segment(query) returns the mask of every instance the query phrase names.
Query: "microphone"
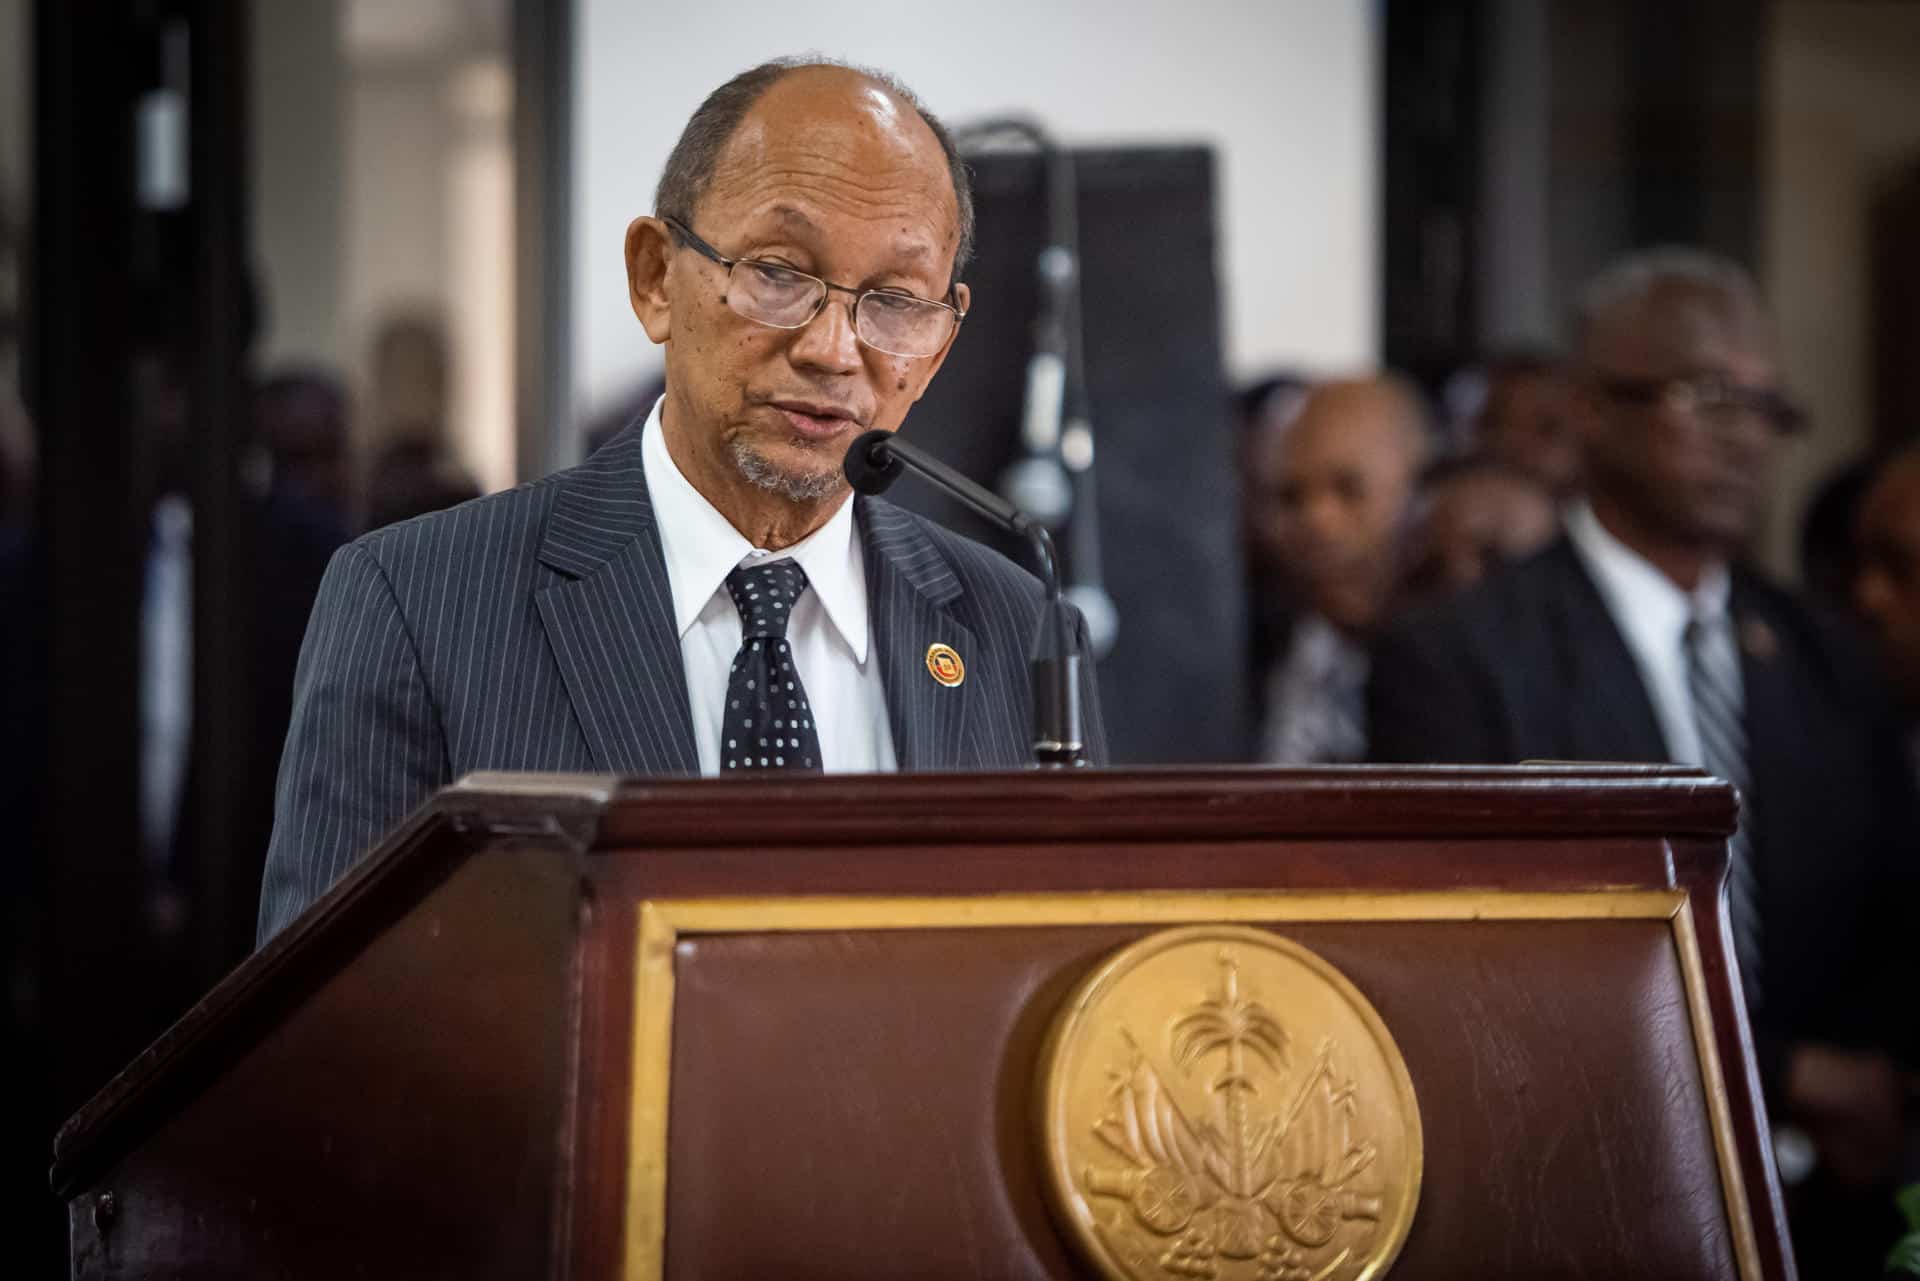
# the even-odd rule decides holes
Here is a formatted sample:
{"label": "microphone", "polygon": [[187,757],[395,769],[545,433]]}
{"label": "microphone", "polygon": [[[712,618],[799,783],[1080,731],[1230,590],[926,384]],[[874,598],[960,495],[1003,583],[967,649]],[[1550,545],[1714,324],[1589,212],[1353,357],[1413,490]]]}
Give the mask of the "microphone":
{"label": "microphone", "polygon": [[879,495],[909,468],[994,524],[1029,541],[1039,563],[1046,596],[1029,664],[1034,714],[1032,754],[1036,765],[1050,769],[1086,766],[1079,679],[1081,662],[1071,608],[1062,598],[1053,540],[1045,527],[1007,501],[916,446],[900,440],[886,430],[872,430],[855,439],[842,466],[850,485],[861,494]]}

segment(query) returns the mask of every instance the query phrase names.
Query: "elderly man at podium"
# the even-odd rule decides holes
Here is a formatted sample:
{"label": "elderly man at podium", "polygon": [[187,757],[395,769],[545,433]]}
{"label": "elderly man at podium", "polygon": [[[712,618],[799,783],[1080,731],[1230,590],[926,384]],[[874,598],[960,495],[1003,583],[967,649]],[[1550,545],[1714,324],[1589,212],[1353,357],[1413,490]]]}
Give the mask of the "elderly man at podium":
{"label": "elderly man at podium", "polygon": [[[1015,768],[1028,761],[1031,696],[1026,657],[1044,601],[1038,581],[993,552],[870,496],[852,497],[841,466],[850,443],[869,429],[898,429],[945,359],[969,305],[963,271],[974,229],[969,181],[950,134],[902,86],[881,74],[819,62],[778,61],[748,70],[714,91],[690,118],[664,169],[653,216],[633,220],[624,243],[631,304],[648,337],[665,348],[666,395],[579,468],[366,536],[335,556],[319,592],[301,657],[262,894],[260,939],[280,931],[434,790],[473,770],[581,771],[645,775]],[[1089,675],[1081,690],[1089,758],[1105,759],[1098,707]]]}

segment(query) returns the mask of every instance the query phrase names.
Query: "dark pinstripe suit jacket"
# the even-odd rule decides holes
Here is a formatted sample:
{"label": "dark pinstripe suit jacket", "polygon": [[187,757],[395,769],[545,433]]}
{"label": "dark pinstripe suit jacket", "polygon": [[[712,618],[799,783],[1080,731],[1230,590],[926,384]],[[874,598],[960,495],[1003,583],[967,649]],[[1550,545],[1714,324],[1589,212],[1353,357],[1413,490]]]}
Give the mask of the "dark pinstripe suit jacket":
{"label": "dark pinstripe suit jacket", "polygon": [[[638,422],[578,467],[504,493],[371,533],[337,553],[321,584],[301,654],[290,730],[278,777],[275,823],[264,876],[259,931],[262,942],[287,924],[434,790],[474,770],[577,771],[646,775],[696,774],[698,762],[667,575],[643,474]],[[1043,597],[1039,581],[998,554],[880,500],[855,498],[877,648],[899,765],[913,771],[1019,768],[1029,759],[1031,697],[1026,662]],[[934,683],[923,662],[928,646],[950,644],[966,661],[966,679],[955,689]],[[1104,764],[1105,740],[1089,658],[1084,696],[1090,757]]]}

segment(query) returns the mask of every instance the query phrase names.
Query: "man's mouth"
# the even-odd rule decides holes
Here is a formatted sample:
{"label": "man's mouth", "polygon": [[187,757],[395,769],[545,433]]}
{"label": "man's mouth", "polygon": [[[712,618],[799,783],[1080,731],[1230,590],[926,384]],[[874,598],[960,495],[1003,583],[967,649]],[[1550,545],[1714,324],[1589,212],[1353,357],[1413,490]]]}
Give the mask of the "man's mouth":
{"label": "man's mouth", "polygon": [[769,402],[770,407],[779,413],[795,433],[805,439],[814,440],[832,439],[860,426],[860,416],[848,407],[825,402],[801,400],[782,400]]}

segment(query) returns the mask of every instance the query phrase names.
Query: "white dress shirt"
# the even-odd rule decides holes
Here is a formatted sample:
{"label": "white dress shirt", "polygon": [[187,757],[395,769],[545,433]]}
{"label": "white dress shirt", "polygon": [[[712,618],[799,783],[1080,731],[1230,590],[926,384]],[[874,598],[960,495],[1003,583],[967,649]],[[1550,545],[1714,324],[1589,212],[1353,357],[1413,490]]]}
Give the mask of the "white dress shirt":
{"label": "white dress shirt", "polygon": [[[1607,530],[1586,502],[1569,506],[1564,526],[1634,657],[1674,762],[1704,765],[1688,678],[1684,634],[1693,617],[1725,623],[1731,580],[1725,565],[1710,566],[1693,592],[1684,591],[1665,574]],[[1708,631],[1708,643],[1734,645],[1732,628],[1722,625]],[[1736,656],[1720,668],[1737,678],[1740,666]]]}
{"label": "white dress shirt", "polygon": [[731,665],[742,643],[742,623],[724,582],[735,567],[772,559],[792,558],[807,575],[809,589],[792,610],[787,637],[811,706],[826,772],[892,772],[898,767],[871,626],[863,552],[855,533],[851,498],[819,529],[795,545],[773,553],[753,546],[683,475],[667,450],[658,401],[643,427],[642,453],[646,485],[655,515],[670,586],[701,773],[713,777],[720,772],[719,740]]}

